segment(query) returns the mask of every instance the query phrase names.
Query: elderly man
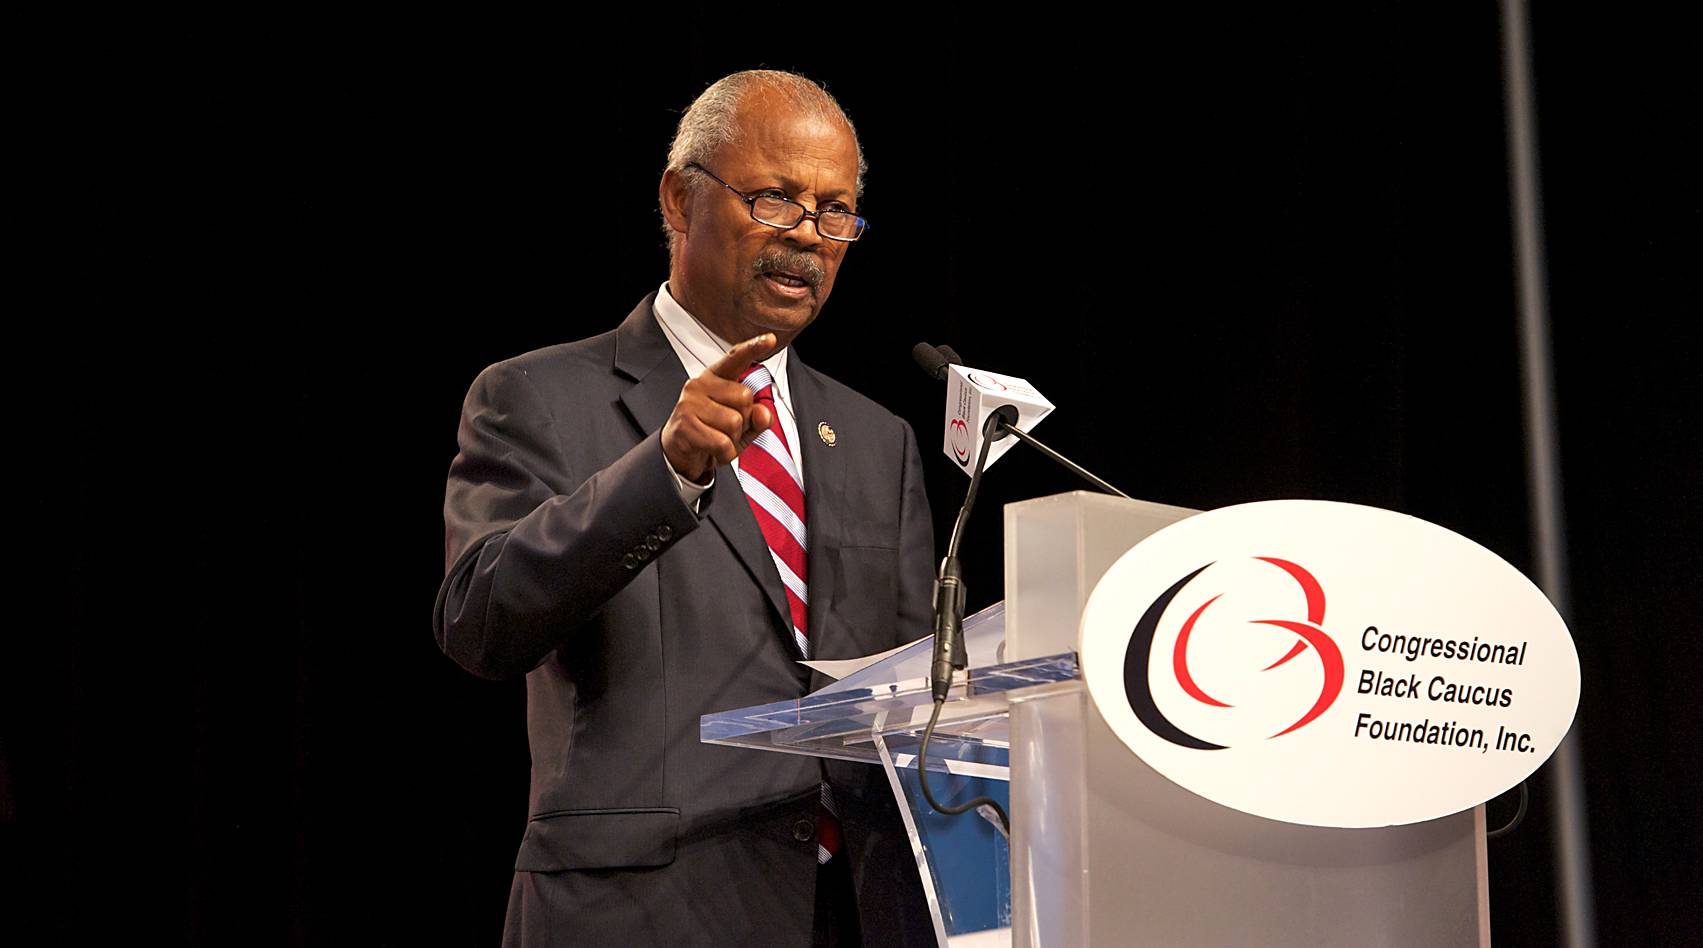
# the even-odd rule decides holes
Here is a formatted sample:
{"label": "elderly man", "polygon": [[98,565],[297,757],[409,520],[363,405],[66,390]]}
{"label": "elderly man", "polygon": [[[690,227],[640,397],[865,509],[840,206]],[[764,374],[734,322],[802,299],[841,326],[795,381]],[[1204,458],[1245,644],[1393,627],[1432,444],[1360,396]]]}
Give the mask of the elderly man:
{"label": "elderly man", "polygon": [[472,672],[492,678],[526,675],[532,766],[530,821],[516,861],[505,944],[779,944],[932,943],[914,864],[896,810],[877,767],[705,745],[697,739],[700,714],[798,697],[821,683],[798,660],[866,655],[927,633],[934,543],[917,447],[908,425],[874,403],[804,365],[790,344],[824,307],[844,256],[868,225],[856,214],[864,163],[852,124],[822,88],[797,75],[763,71],[734,74],[710,86],[682,118],[658,192],[672,252],[669,279],[610,333],[518,356],[484,370],[467,396],[445,502],[447,568],[433,617],[442,650]]}

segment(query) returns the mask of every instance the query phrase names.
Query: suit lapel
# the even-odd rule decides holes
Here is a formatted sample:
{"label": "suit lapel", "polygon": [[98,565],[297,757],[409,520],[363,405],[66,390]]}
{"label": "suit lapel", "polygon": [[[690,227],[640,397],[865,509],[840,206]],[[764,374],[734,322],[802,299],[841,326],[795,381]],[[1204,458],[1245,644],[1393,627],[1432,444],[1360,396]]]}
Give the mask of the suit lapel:
{"label": "suit lapel", "polygon": [[829,636],[827,618],[833,606],[834,573],[838,568],[838,552],[843,534],[838,513],[844,509],[842,486],[846,470],[846,457],[842,450],[828,445],[818,427],[823,423],[833,424],[832,407],[822,378],[800,361],[795,348],[789,356],[788,377],[795,412],[799,449],[802,454],[809,547],[807,555],[809,603],[808,614],[812,658],[842,658],[855,656],[840,653],[849,645]]}
{"label": "suit lapel", "polygon": [[[617,329],[615,369],[637,383],[620,397],[624,407],[644,437],[663,428],[688,377],[653,314],[654,292],[643,300]],[[791,622],[782,585],[769,550],[734,471],[724,468],[718,472],[707,516],[768,599],[776,619],[781,622],[788,648],[792,649]],[[816,569],[813,557],[808,568]]]}
{"label": "suit lapel", "polygon": [[660,429],[665,423],[687,379],[685,372],[652,314],[651,305],[654,298],[653,293],[644,299],[617,329],[614,367],[621,374],[635,381],[635,385],[622,394],[621,401],[643,437]]}

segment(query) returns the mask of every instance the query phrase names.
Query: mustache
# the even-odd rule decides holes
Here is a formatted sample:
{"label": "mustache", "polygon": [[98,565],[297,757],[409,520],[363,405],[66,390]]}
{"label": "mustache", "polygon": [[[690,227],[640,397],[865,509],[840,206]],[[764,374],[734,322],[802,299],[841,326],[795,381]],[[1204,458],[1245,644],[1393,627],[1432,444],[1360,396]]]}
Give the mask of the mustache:
{"label": "mustache", "polygon": [[760,254],[753,262],[754,276],[760,276],[770,273],[787,273],[804,281],[814,289],[819,289],[826,278],[826,270],[817,256],[808,252],[782,247],[772,247]]}

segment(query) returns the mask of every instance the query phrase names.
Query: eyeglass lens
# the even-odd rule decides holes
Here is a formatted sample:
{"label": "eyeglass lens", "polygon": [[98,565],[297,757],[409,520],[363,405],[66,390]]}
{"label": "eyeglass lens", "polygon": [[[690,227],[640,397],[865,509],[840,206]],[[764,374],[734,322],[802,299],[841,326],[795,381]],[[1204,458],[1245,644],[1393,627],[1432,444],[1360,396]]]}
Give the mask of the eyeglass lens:
{"label": "eyeglass lens", "polygon": [[[799,223],[804,218],[804,209],[800,204],[766,195],[757,197],[753,205],[754,216],[761,222],[776,226],[789,228]],[[828,210],[820,213],[816,220],[817,227],[824,235],[847,238],[856,236],[859,232],[856,215],[844,211]]]}

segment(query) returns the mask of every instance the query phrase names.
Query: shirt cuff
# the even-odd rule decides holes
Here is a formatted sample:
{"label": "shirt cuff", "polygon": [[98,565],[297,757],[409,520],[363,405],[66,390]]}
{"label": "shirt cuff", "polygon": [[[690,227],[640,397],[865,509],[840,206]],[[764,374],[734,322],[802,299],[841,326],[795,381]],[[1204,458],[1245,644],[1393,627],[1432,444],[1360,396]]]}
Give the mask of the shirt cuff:
{"label": "shirt cuff", "polygon": [[664,462],[674,479],[678,494],[683,503],[691,509],[694,515],[701,515],[700,506],[700,499],[714,484],[714,476],[713,471],[710,482],[702,485],[697,484],[683,477],[672,465],[664,454]]}

